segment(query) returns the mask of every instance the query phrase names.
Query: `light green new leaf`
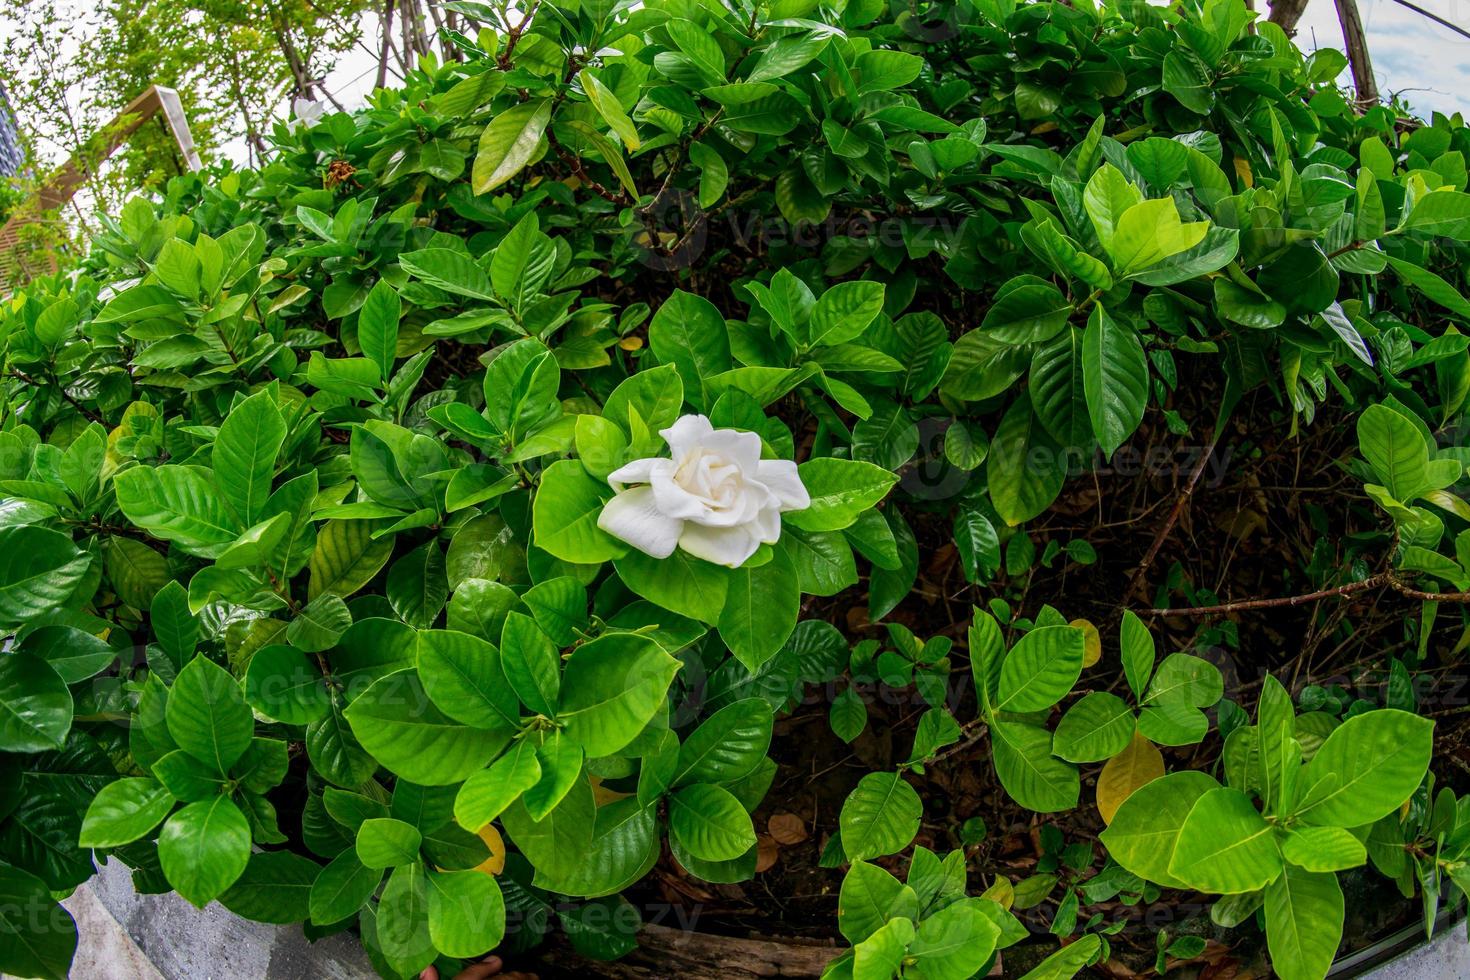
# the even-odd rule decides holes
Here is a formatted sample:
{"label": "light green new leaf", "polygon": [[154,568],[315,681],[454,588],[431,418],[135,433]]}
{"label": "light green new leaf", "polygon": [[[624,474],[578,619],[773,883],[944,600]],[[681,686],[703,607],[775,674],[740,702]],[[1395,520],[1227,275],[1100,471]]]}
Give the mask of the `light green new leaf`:
{"label": "light green new leaf", "polygon": [[991,727],[993,762],[997,775],[1008,795],[1022,806],[1040,813],[1059,812],[1077,806],[1080,790],[1080,777],[1075,767],[1053,756],[1051,733],[1035,724],[996,720]]}
{"label": "light green new leaf", "polygon": [[1240,894],[1261,889],[1279,876],[1284,866],[1273,826],[1264,819],[1244,793],[1228,787],[1207,791],[1198,799],[1179,830],[1178,839],[1168,873],[1193,888],[1218,894]]}
{"label": "light green new leaf", "polygon": [[848,796],[842,807],[839,817],[844,852],[850,860],[861,860],[896,853],[911,843],[918,831],[922,812],[922,804],[916,791],[898,772],[874,772],[864,776]]}
{"label": "light green new leaf", "polygon": [[1080,674],[1085,656],[1086,637],[1081,630],[1070,626],[1044,626],[1033,629],[1018,641],[1001,664],[996,710],[1022,713],[1047,709],[1058,702],[1075,684]]}
{"label": "light green new leaf", "polygon": [[158,837],[158,856],[164,875],[176,891],[190,903],[202,908],[229,888],[244,872],[251,853],[250,823],[237,805],[223,795],[187,805],[168,819]]}
{"label": "light green new leaf", "polygon": [[1344,915],[1344,898],[1335,874],[1302,870],[1288,865],[1283,874],[1267,887],[1265,897],[1267,940],[1273,972],[1283,980],[1319,980],[1327,974],[1342,938]]}
{"label": "light green new leaf", "polygon": [[1166,887],[1183,888],[1188,886],[1169,872],[1181,829],[1197,801],[1208,792],[1219,788],[1219,783],[1207,774],[1199,771],[1186,770],[1154,779],[1135,790],[1127,797],[1115,813],[1112,821],[1099,837],[1115,861],[1131,873]]}
{"label": "light green new leaf", "polygon": [[239,684],[231,674],[203,655],[195,657],[179,674],[169,692],[166,709],[168,731],[176,744],[198,760],[207,764],[220,774],[226,774],[249,746],[254,733],[254,720]]}
{"label": "light green new leaf", "polygon": [[541,99],[516,104],[495,116],[481,134],[472,173],[472,186],[475,194],[487,193],[511,179],[529,162],[539,147],[552,114],[551,100]]}
{"label": "light green new leaf", "polygon": [[1434,746],[1434,721],[1409,712],[1393,709],[1381,709],[1354,716],[1330,733],[1302,772],[1300,784],[1311,788],[1330,776],[1337,778],[1332,789],[1315,797],[1296,814],[1308,824],[1342,827],[1357,827],[1370,824],[1396,810],[1419,787],[1428,768]]}

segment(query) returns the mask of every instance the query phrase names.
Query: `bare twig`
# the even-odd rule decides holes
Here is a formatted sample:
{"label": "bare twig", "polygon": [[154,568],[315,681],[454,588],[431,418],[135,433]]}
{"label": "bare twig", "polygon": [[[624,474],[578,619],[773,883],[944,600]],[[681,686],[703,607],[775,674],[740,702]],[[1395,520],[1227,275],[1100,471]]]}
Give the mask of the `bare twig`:
{"label": "bare twig", "polygon": [[1124,594],[1131,595],[1136,587],[1140,584],[1188,504],[1199,481],[1215,449],[1216,441],[1212,435],[1204,451],[1190,473],[1183,489],[1166,519],[1157,532],[1145,556],[1132,575]]}
{"label": "bare twig", "polygon": [[1404,582],[1393,572],[1382,572],[1365,579],[1328,589],[1292,596],[1250,599],[1204,607],[1185,607],[1145,609],[1142,614],[1152,617],[1171,616],[1205,617],[1259,609],[1293,607],[1329,598],[1349,596],[1374,589],[1387,587],[1407,597],[1429,602],[1470,604],[1470,592],[1432,592],[1416,589]]}

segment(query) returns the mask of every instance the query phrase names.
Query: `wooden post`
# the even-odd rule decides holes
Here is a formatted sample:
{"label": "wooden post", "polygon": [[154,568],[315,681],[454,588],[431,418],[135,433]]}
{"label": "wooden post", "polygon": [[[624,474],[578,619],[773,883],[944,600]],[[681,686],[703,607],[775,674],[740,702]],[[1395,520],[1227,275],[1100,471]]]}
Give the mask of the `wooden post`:
{"label": "wooden post", "polygon": [[40,255],[22,255],[20,247],[23,227],[45,220],[45,215],[66,205],[95,170],[96,166],[109,157],[150,118],[159,113],[177,145],[180,158],[192,172],[202,167],[177,91],[155,84],[132,101],[102,130],[100,146],[79,148],[68,161],[45,181],[32,199],[17,209],[0,229],[0,289],[9,289],[24,276],[40,271],[55,271],[55,257],[47,253]]}
{"label": "wooden post", "polygon": [[1347,56],[1352,73],[1357,102],[1361,105],[1375,104],[1380,100],[1368,50],[1366,38],[1356,0],[1334,0],[1342,28]]}

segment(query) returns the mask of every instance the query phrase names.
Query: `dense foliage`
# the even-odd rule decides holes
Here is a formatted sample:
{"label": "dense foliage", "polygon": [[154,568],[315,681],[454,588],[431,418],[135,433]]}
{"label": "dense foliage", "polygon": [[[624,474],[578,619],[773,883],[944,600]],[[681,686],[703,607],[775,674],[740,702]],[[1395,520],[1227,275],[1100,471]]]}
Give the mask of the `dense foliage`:
{"label": "dense foliage", "polygon": [[[7,397],[0,440],[0,628],[14,635],[0,671],[0,891],[32,910],[90,877],[95,857],[126,862],[138,887],[321,933],[355,927],[384,977],[399,977],[561,928],[583,954],[615,958],[636,943],[623,897],[668,853],[686,873],[716,884],[751,878],[759,852],[752,816],[773,782],[772,723],[813,685],[830,685],[832,737],[853,741],[868,721],[863,684],[911,692],[922,713],[907,760],[857,781],[823,857],[842,879],[838,978],[984,976],[1000,949],[1028,939],[1017,888],[1001,871],[914,845],[925,807],[910,778],[957,746],[984,739],[1003,793],[1037,815],[1079,808],[1084,767],[1095,765],[1107,865],[1093,877],[1091,845],[1060,847],[1043,888],[1065,884],[1050,931],[1070,941],[1035,976],[1066,977],[1106,954],[1118,924],[1078,915],[1087,902],[1185,889],[1216,896],[1215,921],[1263,923],[1275,972],[1291,980],[1322,978],[1338,948],[1345,908],[1336,873],[1369,863],[1434,909],[1468,874],[1470,810],[1430,778],[1434,725],[1402,697],[1307,703],[1269,676],[1249,712],[1204,656],[1166,654],[1119,589],[1106,630],[1064,613],[1069,597],[1000,590],[1042,564],[1096,560],[1086,536],[1036,542],[1027,531],[1074,478],[1123,453],[1145,417],[1204,443],[1250,395],[1277,399],[1279,425],[1306,438],[1319,411],[1353,412],[1360,451],[1343,458],[1379,508],[1352,561],[1316,570],[1324,589],[1381,587],[1424,602],[1424,624],[1461,616],[1470,570],[1465,451],[1456,441],[1470,384],[1462,241],[1470,239],[1469,132],[1457,119],[1404,127],[1386,107],[1359,113],[1332,87],[1344,59],[1300,51],[1236,0],[1181,5],[958,2],[919,12],[905,3],[541,3],[527,19],[463,0],[446,4],[484,27],[453,38],[466,61],[422,67],[363,111],[275,129],[275,157],[259,170],[173,178],[161,198],[131,200],[76,273],[32,282],[0,310]],[[687,415],[758,437],[763,469],[800,477],[776,524],[736,555],[675,527],[659,558],[606,531],[608,503],[656,471]],[[974,614],[958,624],[901,617],[930,550],[955,552]],[[5,920],[0,969],[22,975],[64,975],[75,931]],[[1189,417],[1185,385],[1219,393],[1211,416]],[[1193,938],[1160,945],[1160,958],[1199,953]],[[840,594],[867,622],[824,615]]]}

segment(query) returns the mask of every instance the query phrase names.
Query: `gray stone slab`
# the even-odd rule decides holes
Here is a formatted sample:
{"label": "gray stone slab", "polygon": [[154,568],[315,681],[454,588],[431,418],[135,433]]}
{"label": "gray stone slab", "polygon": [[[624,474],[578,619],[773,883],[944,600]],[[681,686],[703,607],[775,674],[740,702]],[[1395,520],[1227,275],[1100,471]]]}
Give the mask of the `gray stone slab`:
{"label": "gray stone slab", "polygon": [[[102,974],[73,971],[73,977],[101,977],[105,980],[195,980],[367,980],[376,976],[354,936],[340,934],[310,943],[298,926],[280,927],[243,920],[216,903],[200,911],[175,894],[139,895],[133,891],[129,870],[115,860],[104,866],[85,889],[115,921],[116,927],[152,967],[153,972]],[[120,938],[99,934],[106,923],[96,922],[98,934],[81,927],[81,950],[97,945],[110,949]]]}

